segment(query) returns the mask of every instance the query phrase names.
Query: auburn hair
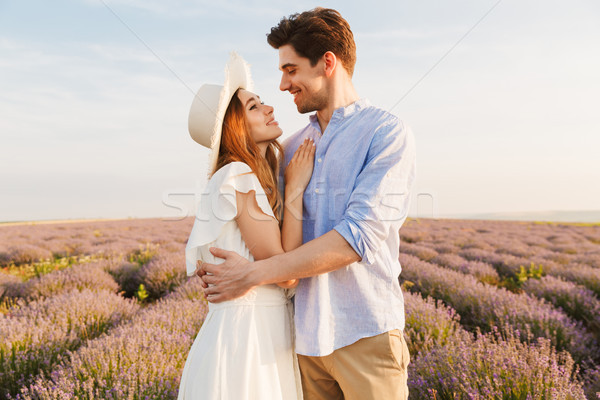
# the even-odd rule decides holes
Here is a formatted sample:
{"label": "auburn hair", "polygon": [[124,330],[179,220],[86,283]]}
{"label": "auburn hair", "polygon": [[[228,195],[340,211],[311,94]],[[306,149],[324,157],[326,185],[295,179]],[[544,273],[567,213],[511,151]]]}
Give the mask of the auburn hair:
{"label": "auburn hair", "polygon": [[267,196],[270,205],[277,219],[281,222],[282,200],[277,184],[278,170],[280,162],[280,157],[283,152],[282,145],[276,140],[270,141],[264,158],[261,153],[259,148],[250,135],[247,125],[243,106],[238,96],[239,88],[234,94],[224,115],[220,147],[215,169],[212,174],[229,163],[238,161],[246,163],[256,175]]}
{"label": "auburn hair", "polygon": [[308,58],[313,68],[319,60],[327,51],[333,52],[341,61],[348,74],[352,77],[356,61],[356,47],[353,34],[348,23],[337,10],[326,8],[318,7],[309,11],[298,13],[282,18],[278,25],[272,28],[267,37],[267,41],[273,48],[277,49],[287,44],[292,45],[298,55]]}

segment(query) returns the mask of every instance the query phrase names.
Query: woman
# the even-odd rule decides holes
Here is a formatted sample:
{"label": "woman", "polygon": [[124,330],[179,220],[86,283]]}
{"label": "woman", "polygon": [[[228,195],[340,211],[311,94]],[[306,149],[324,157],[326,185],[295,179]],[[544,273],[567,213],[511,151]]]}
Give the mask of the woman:
{"label": "woman", "polygon": [[[302,195],[311,177],[314,159],[314,145],[307,141],[299,148],[285,172],[285,208],[277,187],[279,156],[283,152],[276,139],[283,133],[273,115],[273,108],[262,103],[259,97],[250,91],[251,83],[248,65],[237,55],[233,54],[226,68],[226,77],[224,86],[204,85],[199,91],[190,110],[189,127],[193,139],[211,149],[209,168],[211,176],[204,193],[186,249],[187,275],[193,275],[198,260],[214,263],[219,262],[209,251],[209,247],[218,247],[238,252],[250,260],[262,259],[302,245]],[[292,342],[293,332],[290,303],[285,290],[297,286],[297,280],[257,287],[241,298],[217,304],[209,303],[209,312],[187,358],[180,384],[179,399],[301,399],[301,389],[297,364]]]}

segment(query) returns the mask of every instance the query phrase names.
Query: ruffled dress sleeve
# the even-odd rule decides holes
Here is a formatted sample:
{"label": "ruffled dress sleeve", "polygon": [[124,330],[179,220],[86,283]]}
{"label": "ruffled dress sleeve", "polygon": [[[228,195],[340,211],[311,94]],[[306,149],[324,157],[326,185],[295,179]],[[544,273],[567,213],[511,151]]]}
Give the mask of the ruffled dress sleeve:
{"label": "ruffled dress sleeve", "polygon": [[234,219],[237,213],[236,191],[244,193],[255,191],[257,202],[263,213],[275,218],[265,193],[258,179],[247,164],[240,162],[234,162],[224,166],[213,174],[206,187],[201,197],[193,227],[187,243],[185,252],[187,275],[190,276],[194,275],[200,255],[199,248],[212,242],[218,238],[226,224]]}

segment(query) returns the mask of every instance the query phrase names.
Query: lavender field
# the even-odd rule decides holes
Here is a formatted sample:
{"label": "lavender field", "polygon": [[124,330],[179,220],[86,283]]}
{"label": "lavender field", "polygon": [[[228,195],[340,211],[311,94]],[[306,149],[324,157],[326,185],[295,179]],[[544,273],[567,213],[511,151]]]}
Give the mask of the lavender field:
{"label": "lavender field", "polygon": [[[405,293],[406,335],[410,349],[409,384],[411,399],[600,399],[600,225],[589,225],[420,219],[407,221],[401,232],[401,283]],[[176,399],[180,374],[188,352],[208,310],[197,279],[185,277],[184,247],[194,219],[189,218],[179,221],[148,219],[31,225],[0,226],[0,399]]]}

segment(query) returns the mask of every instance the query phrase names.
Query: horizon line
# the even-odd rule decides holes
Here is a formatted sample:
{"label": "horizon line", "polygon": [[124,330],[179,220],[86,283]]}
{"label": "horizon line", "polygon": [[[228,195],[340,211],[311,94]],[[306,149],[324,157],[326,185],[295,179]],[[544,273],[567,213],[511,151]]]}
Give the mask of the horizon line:
{"label": "horizon line", "polygon": [[[504,221],[527,222],[545,222],[568,223],[585,223],[600,224],[600,209],[592,210],[557,210],[535,211],[524,211],[488,212],[468,214],[464,213],[448,213],[437,216],[429,216],[423,217],[409,214],[407,219],[417,220],[420,219],[434,219],[432,220],[447,219],[478,220],[485,221]],[[68,223],[75,223],[132,220],[147,219],[163,219],[167,221],[179,221],[194,216],[190,215],[185,217],[161,216],[142,216],[114,217],[100,218],[102,217],[80,218],[76,217],[72,218],[31,220],[12,220],[0,221],[0,226],[37,225]],[[589,214],[598,214],[598,216],[584,221],[580,220],[550,220],[533,218],[534,214],[541,217],[545,214],[570,214],[568,213]],[[522,219],[528,216],[532,218]]]}

